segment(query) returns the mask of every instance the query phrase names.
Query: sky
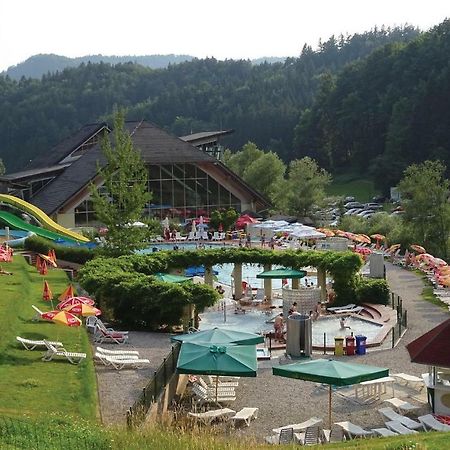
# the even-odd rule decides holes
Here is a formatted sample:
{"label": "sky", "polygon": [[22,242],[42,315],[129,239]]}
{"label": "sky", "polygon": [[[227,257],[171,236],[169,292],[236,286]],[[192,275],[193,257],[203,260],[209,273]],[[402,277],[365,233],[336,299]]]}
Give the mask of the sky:
{"label": "sky", "polygon": [[389,26],[409,24],[426,30],[450,16],[450,4],[448,0],[230,0],[220,2],[213,0],[107,0],[20,0],[1,0],[0,5],[0,71],[25,60],[30,56],[41,53],[52,53],[72,57],[96,54],[112,55],[186,54],[198,57],[214,57],[218,59],[250,59],[266,56],[298,56],[305,42],[316,48],[319,38],[326,40],[332,35],[360,33],[382,25]]}

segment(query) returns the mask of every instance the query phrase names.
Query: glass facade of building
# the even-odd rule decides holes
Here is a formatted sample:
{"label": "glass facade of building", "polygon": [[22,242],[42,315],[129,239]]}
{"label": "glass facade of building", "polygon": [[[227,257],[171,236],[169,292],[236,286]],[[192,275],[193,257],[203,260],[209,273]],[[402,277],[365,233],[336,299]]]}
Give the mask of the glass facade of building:
{"label": "glass facade of building", "polygon": [[[201,215],[208,217],[213,210],[232,207],[239,212],[241,211],[241,201],[204,171],[193,164],[170,164],[166,165],[148,165],[148,188],[152,195],[151,203],[145,208],[145,214],[149,217],[162,220],[167,216],[171,218],[177,218],[181,221],[187,218],[197,217]],[[75,208],[75,226],[97,225],[92,203],[90,200],[85,200]]]}

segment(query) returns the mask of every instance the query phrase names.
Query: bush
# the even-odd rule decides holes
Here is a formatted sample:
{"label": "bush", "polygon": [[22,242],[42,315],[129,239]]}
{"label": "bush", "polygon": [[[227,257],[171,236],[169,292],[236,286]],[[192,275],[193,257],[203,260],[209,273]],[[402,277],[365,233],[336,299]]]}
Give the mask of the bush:
{"label": "bush", "polygon": [[69,247],[55,244],[53,241],[37,236],[33,236],[25,239],[25,250],[32,251],[46,255],[50,249],[54,249],[56,254],[57,258],[74,263],[83,264],[94,258],[95,252],[85,247]]}
{"label": "bush", "polygon": [[357,286],[357,297],[358,303],[368,303],[388,305],[389,301],[389,288],[387,282],[384,280],[378,279],[362,278],[359,282]]}

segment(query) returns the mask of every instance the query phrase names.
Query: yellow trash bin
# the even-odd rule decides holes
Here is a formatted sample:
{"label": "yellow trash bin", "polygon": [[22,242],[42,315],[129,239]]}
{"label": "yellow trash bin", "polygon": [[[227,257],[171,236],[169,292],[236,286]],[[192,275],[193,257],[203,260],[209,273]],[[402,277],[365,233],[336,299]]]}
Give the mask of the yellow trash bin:
{"label": "yellow trash bin", "polygon": [[343,356],[344,354],[344,337],[335,337],[335,347],[334,354],[337,356]]}

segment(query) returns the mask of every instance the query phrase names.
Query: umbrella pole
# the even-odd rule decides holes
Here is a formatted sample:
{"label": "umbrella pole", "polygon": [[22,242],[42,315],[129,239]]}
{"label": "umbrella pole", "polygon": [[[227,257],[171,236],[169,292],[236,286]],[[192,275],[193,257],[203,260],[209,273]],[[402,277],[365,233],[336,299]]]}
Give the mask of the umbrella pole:
{"label": "umbrella pole", "polygon": [[330,383],[329,388],[329,406],[329,427],[331,430],[332,420],[331,412],[332,398],[332,387]]}
{"label": "umbrella pole", "polygon": [[216,398],[216,403],[218,406],[218,387],[219,377],[220,376],[216,375],[216,390],[215,394]]}

